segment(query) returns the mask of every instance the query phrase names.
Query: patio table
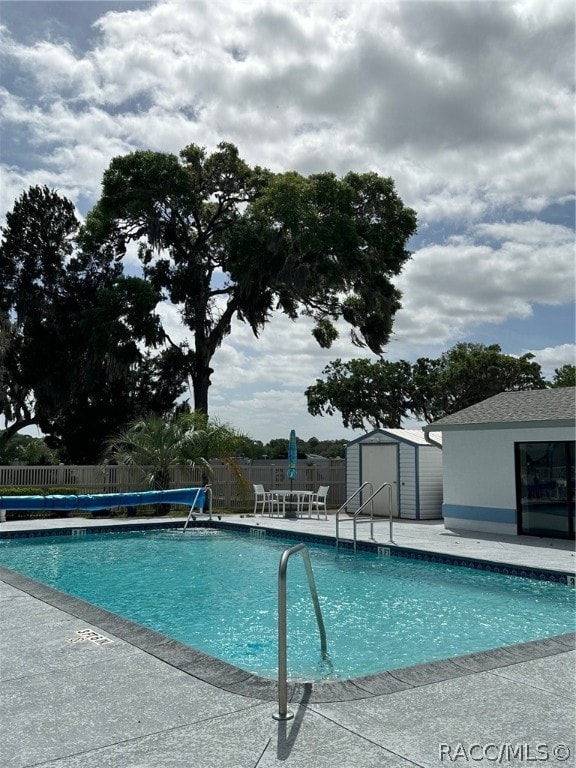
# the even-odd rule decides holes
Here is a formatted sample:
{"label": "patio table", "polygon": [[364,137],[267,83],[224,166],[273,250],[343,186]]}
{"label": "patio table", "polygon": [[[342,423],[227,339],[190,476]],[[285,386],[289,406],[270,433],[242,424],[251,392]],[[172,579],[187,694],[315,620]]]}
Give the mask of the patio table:
{"label": "patio table", "polygon": [[296,489],[297,490],[274,489],[272,491],[273,501],[278,502],[278,507],[282,512],[281,516],[286,518],[286,505],[291,503],[292,496],[295,500],[296,506],[296,515],[298,516],[307,509],[308,513],[308,517],[311,517],[313,491],[302,490]]}

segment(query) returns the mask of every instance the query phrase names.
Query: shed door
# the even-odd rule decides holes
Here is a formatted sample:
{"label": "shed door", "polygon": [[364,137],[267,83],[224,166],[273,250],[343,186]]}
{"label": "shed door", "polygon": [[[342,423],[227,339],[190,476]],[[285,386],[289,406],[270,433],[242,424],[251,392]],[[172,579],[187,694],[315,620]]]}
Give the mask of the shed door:
{"label": "shed door", "polygon": [[[390,483],[392,490],[392,514],[397,517],[398,505],[398,444],[367,444],[361,446],[361,482],[371,482],[375,492],[382,483]],[[374,515],[389,515],[388,492],[385,488],[374,498]],[[367,498],[368,494],[363,494],[363,501]],[[364,511],[370,512],[369,504]]]}

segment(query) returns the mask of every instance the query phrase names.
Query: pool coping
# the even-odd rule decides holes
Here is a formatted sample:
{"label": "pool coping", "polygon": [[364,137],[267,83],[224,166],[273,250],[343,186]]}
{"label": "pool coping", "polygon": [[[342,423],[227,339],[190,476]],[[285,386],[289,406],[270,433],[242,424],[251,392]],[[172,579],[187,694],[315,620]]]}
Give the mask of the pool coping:
{"label": "pool coping", "polygon": [[[223,690],[259,700],[275,700],[278,696],[278,685],[276,681],[258,676],[116,614],[61,591],[0,565],[0,580],[28,595],[98,628],[191,676]],[[501,668],[523,662],[555,655],[576,649],[576,632],[552,637],[381,672],[348,680],[305,681],[288,680],[288,700],[298,700],[305,696],[309,702],[326,703],[356,700],[385,695],[473,674]],[[93,533],[132,530],[177,528],[182,526],[181,520],[162,523],[91,526],[85,529]],[[73,535],[81,526],[73,528],[20,532],[2,532],[0,538],[17,538],[41,535]],[[333,537],[266,529],[259,526],[258,531],[265,530],[278,538],[296,538],[334,544]],[[466,567],[477,562],[495,566],[503,565],[441,554],[433,561],[434,553],[411,550],[434,562],[449,562]],[[210,520],[192,522],[192,527],[211,527],[245,531],[249,535],[250,527]],[[560,572],[535,569],[549,576],[567,575]]]}
{"label": "pool coping", "polygon": [[[574,573],[566,570],[520,565],[482,558],[475,558],[468,555],[456,555],[420,549],[389,542],[384,544],[362,540],[358,540],[355,545],[358,551],[435,563],[465,567],[524,578],[549,581],[576,587],[576,577]],[[185,519],[172,519],[165,521],[115,521],[113,525],[101,523],[91,524],[84,527],[80,524],[57,528],[48,528],[24,530],[0,531],[0,539],[29,538],[64,535],[74,535],[80,532],[95,534],[117,532],[121,530],[130,531],[183,528]],[[187,528],[206,527],[232,531],[246,535],[266,535],[272,538],[284,538],[312,543],[334,546],[336,537],[328,534],[320,534],[268,527],[259,523],[248,525],[230,521],[224,521],[206,516],[193,519],[187,523]],[[353,550],[354,544],[351,539],[341,538],[338,545],[343,549]]]}

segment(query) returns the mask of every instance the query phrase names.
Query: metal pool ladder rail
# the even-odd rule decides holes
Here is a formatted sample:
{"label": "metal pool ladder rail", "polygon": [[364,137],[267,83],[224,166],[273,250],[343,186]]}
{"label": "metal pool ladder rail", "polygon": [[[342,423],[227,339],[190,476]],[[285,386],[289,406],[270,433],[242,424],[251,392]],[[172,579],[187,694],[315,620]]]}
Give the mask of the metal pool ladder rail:
{"label": "metal pool ladder rail", "polygon": [[[185,532],[187,528],[191,518],[194,520],[196,519],[194,509],[199,496],[203,490],[206,495],[206,500],[208,503],[208,509],[209,519],[212,520],[212,491],[210,485],[207,485],[202,488],[198,488],[189,511],[188,515],[183,528],[183,532]],[[198,509],[198,514],[200,511]]]}
{"label": "metal pool ladder rail", "polygon": [[286,576],[288,561],[292,554],[301,552],[304,563],[319,630],[321,645],[321,652],[324,659],[327,655],[326,633],[322,615],[308,550],[303,542],[284,551],[280,559],[278,575],[278,712],[273,714],[273,718],[280,721],[292,719],[294,715],[287,707],[287,603]]}
{"label": "metal pool ladder rail", "polygon": [[[374,522],[383,522],[383,518],[378,519],[374,519],[373,504],[373,500],[383,489],[388,488],[389,520],[389,543],[394,545],[393,533],[392,487],[390,483],[385,482],[374,491],[371,483],[365,482],[351,495],[337,511],[335,516],[336,524],[336,549],[339,545],[339,535],[340,513],[345,510],[349,502],[366,487],[370,487],[370,494],[366,501],[361,504],[352,516],[353,530],[354,552],[356,552],[357,544],[357,525],[364,523],[369,523],[371,527],[371,538],[374,539]],[[359,518],[360,513],[371,503],[370,517],[366,518]],[[349,517],[346,521],[350,521]]]}

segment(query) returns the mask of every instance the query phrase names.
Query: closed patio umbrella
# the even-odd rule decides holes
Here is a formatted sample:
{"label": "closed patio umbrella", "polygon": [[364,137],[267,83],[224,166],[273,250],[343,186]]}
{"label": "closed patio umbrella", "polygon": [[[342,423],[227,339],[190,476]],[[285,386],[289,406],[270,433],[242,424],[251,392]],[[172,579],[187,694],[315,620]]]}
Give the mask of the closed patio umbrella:
{"label": "closed patio umbrella", "polygon": [[288,447],[288,470],[287,474],[290,481],[290,489],[292,492],[293,481],[297,476],[297,459],[298,455],[295,430],[291,429]]}

